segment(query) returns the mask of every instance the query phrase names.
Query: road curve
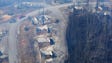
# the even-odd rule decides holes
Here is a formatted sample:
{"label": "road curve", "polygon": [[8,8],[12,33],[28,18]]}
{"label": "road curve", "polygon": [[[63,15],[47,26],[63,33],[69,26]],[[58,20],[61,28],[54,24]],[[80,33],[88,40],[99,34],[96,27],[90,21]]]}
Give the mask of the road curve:
{"label": "road curve", "polygon": [[[37,10],[32,12],[31,12],[27,14],[26,15],[25,17],[19,20],[18,19],[16,23],[9,23],[9,28],[10,26],[9,33],[8,42],[9,46],[8,44],[9,48],[8,54],[9,56],[9,63],[20,63],[18,59],[20,58],[18,58],[17,45],[17,35],[19,31],[20,24],[26,19],[30,16],[32,16],[36,15],[41,11],[43,11],[43,9],[38,10],[40,9]],[[52,6],[45,8],[46,10],[48,9],[52,9],[55,8],[53,9],[58,8],[69,6],[72,5],[70,2],[69,4],[65,4],[54,6]]]}

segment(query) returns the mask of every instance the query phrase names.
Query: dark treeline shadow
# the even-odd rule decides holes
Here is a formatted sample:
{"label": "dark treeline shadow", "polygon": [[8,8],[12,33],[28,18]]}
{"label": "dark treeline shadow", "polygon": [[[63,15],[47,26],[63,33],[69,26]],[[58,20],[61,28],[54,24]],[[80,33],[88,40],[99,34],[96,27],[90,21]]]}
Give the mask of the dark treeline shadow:
{"label": "dark treeline shadow", "polygon": [[[68,49],[68,54],[69,52],[68,60],[64,62],[67,63],[112,63],[112,28],[111,30],[112,26],[112,17],[108,15],[99,14],[95,13],[87,12],[82,12],[81,10],[81,13],[80,13],[79,9],[77,13],[77,10],[74,10],[73,15],[72,13],[69,17],[68,26],[66,32],[66,37]],[[78,12],[80,14],[77,14]]]}

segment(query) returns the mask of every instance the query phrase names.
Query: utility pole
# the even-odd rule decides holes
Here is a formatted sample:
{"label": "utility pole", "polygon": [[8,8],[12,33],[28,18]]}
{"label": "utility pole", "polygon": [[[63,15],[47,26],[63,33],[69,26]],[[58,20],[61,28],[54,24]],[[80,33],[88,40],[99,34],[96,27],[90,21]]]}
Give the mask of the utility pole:
{"label": "utility pole", "polygon": [[[45,20],[44,15],[45,17],[45,7],[43,5],[43,13],[42,24],[44,25]],[[45,4],[45,0],[43,0],[44,5]]]}
{"label": "utility pole", "polygon": [[100,3],[100,2],[101,1],[97,0],[96,3],[96,9],[97,11]]}
{"label": "utility pole", "polygon": [[86,4],[87,8],[89,5],[89,1],[91,0],[87,0]]}
{"label": "utility pole", "polygon": [[79,1],[77,0],[72,0],[74,6],[75,6],[79,5]]}
{"label": "utility pole", "polygon": [[86,5],[85,5],[87,10],[89,10],[89,1],[91,0],[86,0]]}
{"label": "utility pole", "polygon": [[73,5],[75,8],[76,0],[72,0],[73,4]]}

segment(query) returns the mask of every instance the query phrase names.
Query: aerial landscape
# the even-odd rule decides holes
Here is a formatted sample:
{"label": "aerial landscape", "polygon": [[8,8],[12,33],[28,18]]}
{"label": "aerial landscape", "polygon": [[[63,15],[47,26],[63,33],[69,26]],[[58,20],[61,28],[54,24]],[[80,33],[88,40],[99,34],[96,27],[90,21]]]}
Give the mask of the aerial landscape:
{"label": "aerial landscape", "polygon": [[0,63],[112,63],[112,12],[112,0],[0,0]]}

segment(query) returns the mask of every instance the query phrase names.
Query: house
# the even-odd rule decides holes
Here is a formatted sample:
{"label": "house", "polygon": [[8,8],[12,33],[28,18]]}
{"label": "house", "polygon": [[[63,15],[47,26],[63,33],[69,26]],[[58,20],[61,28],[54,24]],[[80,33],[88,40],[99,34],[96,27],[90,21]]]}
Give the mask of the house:
{"label": "house", "polygon": [[7,55],[5,55],[4,52],[4,48],[2,47],[0,47],[0,59],[4,59],[5,58],[9,56]]}
{"label": "house", "polygon": [[41,23],[41,24],[45,25],[43,24],[50,22],[50,19],[53,17],[46,15],[42,15],[38,17],[38,19]]}
{"label": "house", "polygon": [[42,54],[47,55],[52,55],[53,47],[54,46],[47,46],[49,47],[41,48],[40,50]]}
{"label": "house", "polygon": [[49,42],[50,44],[50,40],[48,36],[47,38],[47,34],[43,34],[45,35],[39,35],[33,38],[39,43]]}
{"label": "house", "polygon": [[53,51],[53,46],[47,46],[49,47],[41,48],[40,50],[43,58],[44,58],[47,63],[52,62],[54,58],[58,57],[57,56]]}
{"label": "house", "polygon": [[41,42],[50,42],[49,38],[45,37],[40,37],[36,39],[38,40],[36,41]]}
{"label": "house", "polygon": [[48,26],[46,25],[41,25],[43,26],[39,26],[38,29],[43,30],[48,30]]}
{"label": "house", "polygon": [[41,25],[43,26],[38,26],[36,29],[37,34],[39,32],[44,33],[48,33],[50,30],[48,26],[46,25]]}
{"label": "house", "polygon": [[39,22],[37,18],[35,17],[29,17],[30,20],[31,18],[32,24],[37,25],[39,24]]}

